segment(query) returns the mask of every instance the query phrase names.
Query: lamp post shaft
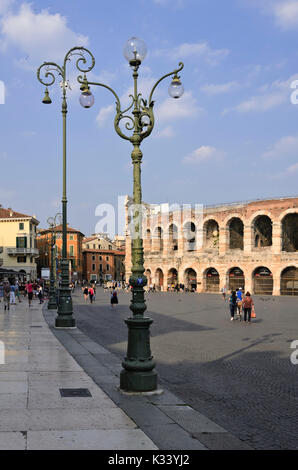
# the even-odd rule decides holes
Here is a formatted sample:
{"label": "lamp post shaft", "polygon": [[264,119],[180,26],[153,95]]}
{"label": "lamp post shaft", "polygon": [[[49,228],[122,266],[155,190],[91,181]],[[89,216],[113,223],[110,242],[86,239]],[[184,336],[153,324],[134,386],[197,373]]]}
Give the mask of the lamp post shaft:
{"label": "lamp post shaft", "polygon": [[[132,274],[129,280],[132,291],[132,297],[130,306],[133,316],[125,320],[128,330],[127,354],[122,363],[123,369],[120,375],[120,389],[129,392],[149,392],[157,390],[157,375],[150,347],[150,326],[154,320],[143,316],[146,310],[145,293],[144,288],[148,282],[144,272],[144,256],[142,230],[142,204],[141,171],[142,153],[140,149],[141,142],[152,133],[154,125],[154,115],[153,110],[154,102],[152,98],[155,90],[159,83],[167,77],[173,75],[176,82],[180,84],[178,72],[183,69],[183,62],[179,63],[179,68],[161,77],[152,88],[148,101],[144,100],[138,92],[138,70],[142,59],[135,49],[131,57],[129,50],[138,39],[134,38],[128,41],[129,62],[133,69],[134,92],[131,105],[122,111],[119,97],[111,87],[102,83],[88,81],[85,75],[78,77],[82,92],[80,103],[86,108],[90,107],[89,92],[90,85],[96,85],[108,89],[116,99],[116,114],[114,122],[115,130],[120,137],[131,142],[134,148],[131,154],[133,169],[133,230],[131,234],[132,242]],[[128,120],[125,125],[126,130],[133,131],[133,135],[129,135],[119,127],[122,119]],[[130,109],[132,116],[126,114]],[[143,118],[147,118],[147,122],[143,122]]]}
{"label": "lamp post shaft", "polygon": [[[60,262],[61,274],[61,284],[59,288],[59,295],[58,314],[55,321],[55,328],[75,328],[75,320],[73,316],[73,311],[71,295],[71,291],[69,287],[69,263],[67,257],[67,207],[66,184],[66,120],[67,110],[66,91],[69,86],[67,79],[66,68],[67,63],[73,56],[77,56],[76,67],[80,72],[88,72],[95,66],[95,60],[90,51],[84,47],[74,47],[67,52],[62,66],[52,62],[45,62],[37,69],[37,77],[40,82],[46,86],[45,96],[42,102],[45,104],[50,104],[51,100],[49,96],[48,87],[54,84],[56,79],[55,74],[62,78],[60,85],[63,91],[62,100],[63,134],[63,184],[62,207],[62,258]],[[87,60],[86,55],[91,61],[91,65],[87,65]]]}
{"label": "lamp post shaft", "polygon": [[62,111],[63,123],[63,184],[62,207],[62,257],[60,262],[61,272],[61,283],[59,291],[58,314],[55,321],[55,328],[75,328],[76,324],[73,315],[73,308],[71,295],[71,291],[69,285],[69,262],[67,258],[67,207],[66,184],[66,171],[67,167],[66,150],[66,129],[67,105],[65,87],[65,78],[64,76],[63,89]]}

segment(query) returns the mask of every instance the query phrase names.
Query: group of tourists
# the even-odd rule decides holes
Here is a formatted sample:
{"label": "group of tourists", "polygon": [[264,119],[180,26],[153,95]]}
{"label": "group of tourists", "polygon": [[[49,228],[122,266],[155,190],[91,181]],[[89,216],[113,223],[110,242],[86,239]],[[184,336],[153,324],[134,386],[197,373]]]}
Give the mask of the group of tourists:
{"label": "group of tourists", "polygon": [[92,303],[95,301],[96,291],[96,287],[95,283],[91,285],[84,285],[82,288],[83,293],[84,297],[85,303],[87,303],[89,298],[90,303]]}
{"label": "group of tourists", "polygon": [[[242,314],[244,322],[250,324],[251,322],[251,318],[255,318],[254,302],[252,297],[249,291],[244,294],[241,287],[236,290],[231,290],[228,301],[229,301],[229,305],[231,320],[232,322],[236,317],[242,322]],[[223,297],[225,301],[226,295],[226,291],[222,291]]]}
{"label": "group of tourists", "polygon": [[42,284],[35,281],[34,282],[28,281],[27,283],[21,282],[18,280],[14,280],[10,281],[7,280],[0,282],[0,302],[3,302],[4,306],[4,310],[10,310],[10,305],[16,305],[16,301],[18,300],[18,304],[22,302],[21,297],[26,298],[27,296],[29,307],[30,307],[33,299],[39,299],[40,304],[44,302],[44,288]]}

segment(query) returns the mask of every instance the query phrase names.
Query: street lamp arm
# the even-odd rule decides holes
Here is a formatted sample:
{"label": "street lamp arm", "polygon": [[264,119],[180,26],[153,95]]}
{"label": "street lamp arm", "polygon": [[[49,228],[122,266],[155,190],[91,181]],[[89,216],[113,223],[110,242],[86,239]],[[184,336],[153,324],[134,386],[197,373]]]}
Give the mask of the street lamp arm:
{"label": "street lamp arm", "polygon": [[[64,61],[64,70],[65,72],[66,68],[67,61],[70,61],[72,56],[77,55],[80,57],[76,60],[76,65],[77,69],[81,72],[87,73],[87,72],[91,71],[95,64],[95,59],[93,55],[89,50],[84,47],[80,47],[76,46],[69,50],[66,55]],[[88,53],[87,54],[91,60],[91,65],[89,66],[81,67],[81,62],[86,65],[87,61],[87,60],[84,54],[84,53]]]}
{"label": "street lamp arm", "polygon": [[105,84],[101,83],[88,81],[85,77],[79,76],[77,79],[79,83],[88,87],[91,85],[99,86],[107,89],[113,94],[116,99],[116,115],[114,121],[114,126],[116,131],[119,136],[126,140],[131,141],[131,137],[124,134],[120,129],[119,124],[122,119],[129,119],[132,123],[131,125],[128,121],[125,125],[126,130],[134,130],[134,121],[131,116],[124,114],[131,109],[134,103],[134,99],[131,94],[130,96],[133,99],[132,104],[127,107],[124,111],[121,111],[121,103],[119,98],[115,91],[112,88]]}
{"label": "street lamp arm", "polygon": [[[63,73],[64,75],[63,69],[57,64],[53,62],[45,62],[38,68],[37,73],[37,77],[40,82],[41,83],[46,86],[50,86],[54,84],[56,78],[53,72],[55,72],[63,78]],[[44,78],[41,77],[41,72],[44,73]],[[50,77],[48,81],[44,80]]]}
{"label": "street lamp arm", "polygon": [[149,99],[149,106],[152,102],[152,97],[154,92],[156,88],[159,84],[162,81],[166,78],[172,75],[176,76],[184,67],[184,64],[181,62],[178,63],[179,67],[173,71],[165,75],[158,80],[153,87],[150,94]]}

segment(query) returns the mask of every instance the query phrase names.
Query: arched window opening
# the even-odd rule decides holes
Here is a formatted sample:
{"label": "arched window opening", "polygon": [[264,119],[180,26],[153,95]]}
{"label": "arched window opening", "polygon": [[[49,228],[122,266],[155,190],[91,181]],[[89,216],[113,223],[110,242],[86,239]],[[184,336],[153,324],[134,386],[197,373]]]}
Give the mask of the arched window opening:
{"label": "arched window opening", "polygon": [[194,223],[192,222],[187,222],[184,227],[184,231],[185,249],[187,251],[194,251],[196,248],[196,227]]}
{"label": "arched window opening", "polygon": [[177,251],[178,249],[178,229],[176,225],[175,224],[171,224],[169,227],[169,243],[170,251]]}
{"label": "arched window opening", "polygon": [[243,223],[241,219],[235,217],[230,220],[229,225],[229,248],[232,249],[238,249],[243,250],[244,248],[244,227]]}
{"label": "arched window opening", "polygon": [[271,272],[268,268],[264,267],[260,267],[255,270],[253,274],[253,278],[254,294],[259,295],[272,295],[273,291],[273,277]]}
{"label": "arched window opening", "polygon": [[204,230],[205,248],[207,249],[218,250],[219,246],[219,228],[218,223],[214,220],[213,219],[208,221],[204,224]]}
{"label": "arched window opening", "polygon": [[290,213],[292,214],[287,214],[284,218],[282,222],[282,250],[289,252],[294,252],[298,251],[298,213]]}
{"label": "arched window opening", "polygon": [[259,215],[255,220],[253,225],[253,229],[254,245],[256,249],[261,248],[269,247],[272,246],[272,222],[270,218],[268,216],[264,215]]}
{"label": "arched window opening", "polygon": [[220,280],[219,274],[217,270],[213,268],[209,268],[205,273],[206,292],[212,293],[216,293],[219,292],[219,288]]}
{"label": "arched window opening", "polygon": [[288,295],[297,296],[298,294],[298,268],[294,267],[289,267],[285,269],[284,269],[281,274],[281,295]]}

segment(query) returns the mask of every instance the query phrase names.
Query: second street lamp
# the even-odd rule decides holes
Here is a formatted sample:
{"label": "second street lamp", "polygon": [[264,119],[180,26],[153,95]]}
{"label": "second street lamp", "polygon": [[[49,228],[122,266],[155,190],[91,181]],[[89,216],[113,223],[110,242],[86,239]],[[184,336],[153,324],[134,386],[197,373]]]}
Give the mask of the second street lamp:
{"label": "second street lamp", "polygon": [[[133,100],[126,109],[122,110],[119,98],[113,89],[104,84],[88,81],[86,75],[78,77],[82,92],[80,102],[82,106],[88,108],[94,104],[94,98],[90,90],[90,85],[97,85],[110,90],[116,99],[116,114],[114,122],[115,129],[120,137],[131,142],[134,148],[131,154],[133,166],[133,223],[132,246],[132,273],[129,282],[132,287],[132,298],[130,308],[134,315],[125,321],[128,327],[128,337],[127,354],[122,363],[123,367],[120,377],[120,388],[125,391],[132,392],[149,392],[157,389],[157,375],[150,347],[150,333],[149,328],[153,321],[148,317],[144,317],[146,306],[144,295],[144,288],[148,282],[144,272],[144,258],[142,232],[142,208],[141,169],[142,153],[140,149],[141,142],[152,133],[154,125],[154,116],[153,109],[154,105],[153,94],[159,83],[167,77],[173,76],[169,89],[170,95],[174,98],[179,98],[184,92],[178,73],[183,69],[184,65],[181,61],[178,68],[160,78],[152,88],[148,101],[144,100],[138,92],[138,70],[146,55],[146,46],[143,40],[134,37],[127,41],[123,52],[133,71],[134,93],[129,97]],[[132,131],[132,135],[128,135],[121,130],[119,122],[123,119],[129,120],[125,125],[126,131]],[[126,114],[131,110],[132,115]]]}
{"label": "second street lamp", "polygon": [[[71,291],[69,287],[69,262],[67,256],[67,207],[66,184],[66,123],[67,107],[66,90],[70,88],[67,78],[67,64],[73,56],[78,56],[76,62],[76,66],[79,71],[84,73],[89,71],[94,67],[95,61],[93,56],[85,47],[74,47],[66,53],[62,66],[52,62],[45,62],[38,68],[37,77],[42,84],[46,86],[44,98],[42,102],[45,104],[51,104],[51,99],[49,95],[48,87],[54,84],[56,79],[55,74],[61,77],[60,85],[62,90],[62,106],[63,128],[63,185],[62,208],[62,258],[60,262],[61,272],[61,285],[59,289],[58,314],[55,321],[55,328],[75,328],[75,320],[73,316],[73,308],[72,304]],[[85,54],[91,59],[91,66],[86,66],[87,60]],[[43,72],[44,78],[40,77]]]}
{"label": "second street lamp", "polygon": [[[57,309],[56,290],[54,271],[54,249],[56,242],[56,233],[55,229],[58,224],[58,219],[62,220],[61,219],[61,214],[59,213],[52,217],[48,218],[47,222],[49,226],[49,229],[51,233],[51,242],[50,244],[51,248],[50,275],[50,287],[49,294],[48,309]],[[61,224],[61,221],[59,221],[59,224]]]}

